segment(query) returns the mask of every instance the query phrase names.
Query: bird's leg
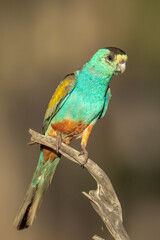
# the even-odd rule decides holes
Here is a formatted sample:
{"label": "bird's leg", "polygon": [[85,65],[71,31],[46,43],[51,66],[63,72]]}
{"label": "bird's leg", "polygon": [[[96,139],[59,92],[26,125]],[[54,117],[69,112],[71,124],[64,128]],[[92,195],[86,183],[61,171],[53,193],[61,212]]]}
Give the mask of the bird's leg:
{"label": "bird's leg", "polygon": [[81,145],[82,149],[82,150],[79,155],[79,156],[83,155],[84,157],[84,163],[82,165],[83,168],[84,166],[87,162],[88,158],[88,151],[87,151],[85,146],[83,142]]}
{"label": "bird's leg", "polygon": [[59,153],[59,151],[61,144],[63,141],[61,133],[59,133],[55,136],[56,142],[56,152]]}
{"label": "bird's leg", "polygon": [[81,144],[82,150],[82,152],[80,152],[80,155],[84,155],[84,164],[81,166],[85,167],[83,166],[87,163],[88,157],[88,153],[86,149],[86,147],[88,139],[93,127],[93,125],[91,122],[84,131],[83,131]]}

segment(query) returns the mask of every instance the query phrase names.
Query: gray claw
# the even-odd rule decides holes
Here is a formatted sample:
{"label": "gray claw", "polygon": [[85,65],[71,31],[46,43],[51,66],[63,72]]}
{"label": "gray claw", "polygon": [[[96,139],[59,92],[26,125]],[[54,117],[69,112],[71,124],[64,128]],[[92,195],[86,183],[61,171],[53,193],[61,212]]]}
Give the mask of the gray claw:
{"label": "gray claw", "polygon": [[62,142],[62,138],[61,133],[59,133],[55,136],[56,140],[56,152],[59,153],[59,150]]}
{"label": "gray claw", "polygon": [[80,166],[85,167],[83,166],[87,163],[88,159],[88,155],[89,157],[88,152],[85,147],[83,143],[81,146],[82,146],[82,150],[79,155],[79,156],[83,155],[84,157],[84,163]]}

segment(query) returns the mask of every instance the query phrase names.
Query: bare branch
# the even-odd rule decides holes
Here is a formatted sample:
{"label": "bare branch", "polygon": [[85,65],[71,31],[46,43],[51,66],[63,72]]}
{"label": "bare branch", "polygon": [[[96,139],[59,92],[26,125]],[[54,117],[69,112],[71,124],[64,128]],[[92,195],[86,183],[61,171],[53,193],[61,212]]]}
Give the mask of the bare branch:
{"label": "bare branch", "polygon": [[[120,203],[114,190],[110,180],[103,170],[94,162],[90,159],[86,162],[85,167],[95,180],[97,183],[97,190],[91,190],[87,193],[83,192],[83,193],[91,202],[92,206],[101,218],[111,234],[115,240],[128,240],[130,239],[123,225],[122,213],[122,209]],[[79,152],[63,143],[62,143],[59,150],[60,153],[70,160],[77,163],[81,165],[85,162],[83,156],[79,156]],[[56,148],[56,139],[52,137],[42,135],[30,129],[29,132],[32,136],[31,137],[31,142],[38,143],[49,147],[55,150]],[[104,240],[96,235],[92,239],[99,239]]]}
{"label": "bare branch", "polygon": [[94,240],[106,240],[102,238],[96,235],[95,235],[91,238]]}

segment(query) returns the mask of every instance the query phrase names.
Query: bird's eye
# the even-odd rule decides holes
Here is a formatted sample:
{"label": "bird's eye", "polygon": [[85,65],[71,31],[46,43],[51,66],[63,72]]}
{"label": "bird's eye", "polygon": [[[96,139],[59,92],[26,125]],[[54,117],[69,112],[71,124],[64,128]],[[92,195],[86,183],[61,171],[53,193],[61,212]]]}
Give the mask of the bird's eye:
{"label": "bird's eye", "polygon": [[109,61],[113,61],[114,57],[112,54],[109,54],[107,58]]}

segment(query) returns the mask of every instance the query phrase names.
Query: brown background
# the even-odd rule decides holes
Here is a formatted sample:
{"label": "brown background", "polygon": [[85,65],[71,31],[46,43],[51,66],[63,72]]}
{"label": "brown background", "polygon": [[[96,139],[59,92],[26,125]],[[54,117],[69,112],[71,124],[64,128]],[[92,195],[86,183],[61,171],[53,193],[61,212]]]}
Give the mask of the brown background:
{"label": "brown background", "polygon": [[[56,87],[66,74],[75,70],[88,60],[99,48],[110,46],[121,47],[129,56],[126,72],[111,81],[112,99],[106,117],[99,121],[93,131],[89,140],[88,149],[91,158],[97,162],[108,174],[115,188],[123,208],[124,223],[127,230],[132,239],[141,240],[159,239],[160,231],[160,139],[160,93],[159,69],[160,47],[159,16],[160,2],[143,0],[130,1],[126,0],[116,1],[98,0],[82,0],[26,1],[6,0],[0,2],[0,107],[1,111],[0,138],[1,155],[0,184],[1,193],[0,198],[0,239],[24,240],[61,239],[90,239],[94,233],[99,234],[107,239],[112,239],[109,234],[101,229],[102,223],[100,219],[93,210],[89,202],[80,192],[95,188],[95,183],[86,171],[66,159],[62,158],[55,175],[54,180],[47,193],[39,214],[31,229],[19,232],[11,226],[17,211],[23,199],[37,162],[39,153],[39,146],[28,147],[26,144],[29,140],[28,128],[32,128],[40,132],[46,107]],[[72,146],[79,148],[80,144],[77,140]]]}

